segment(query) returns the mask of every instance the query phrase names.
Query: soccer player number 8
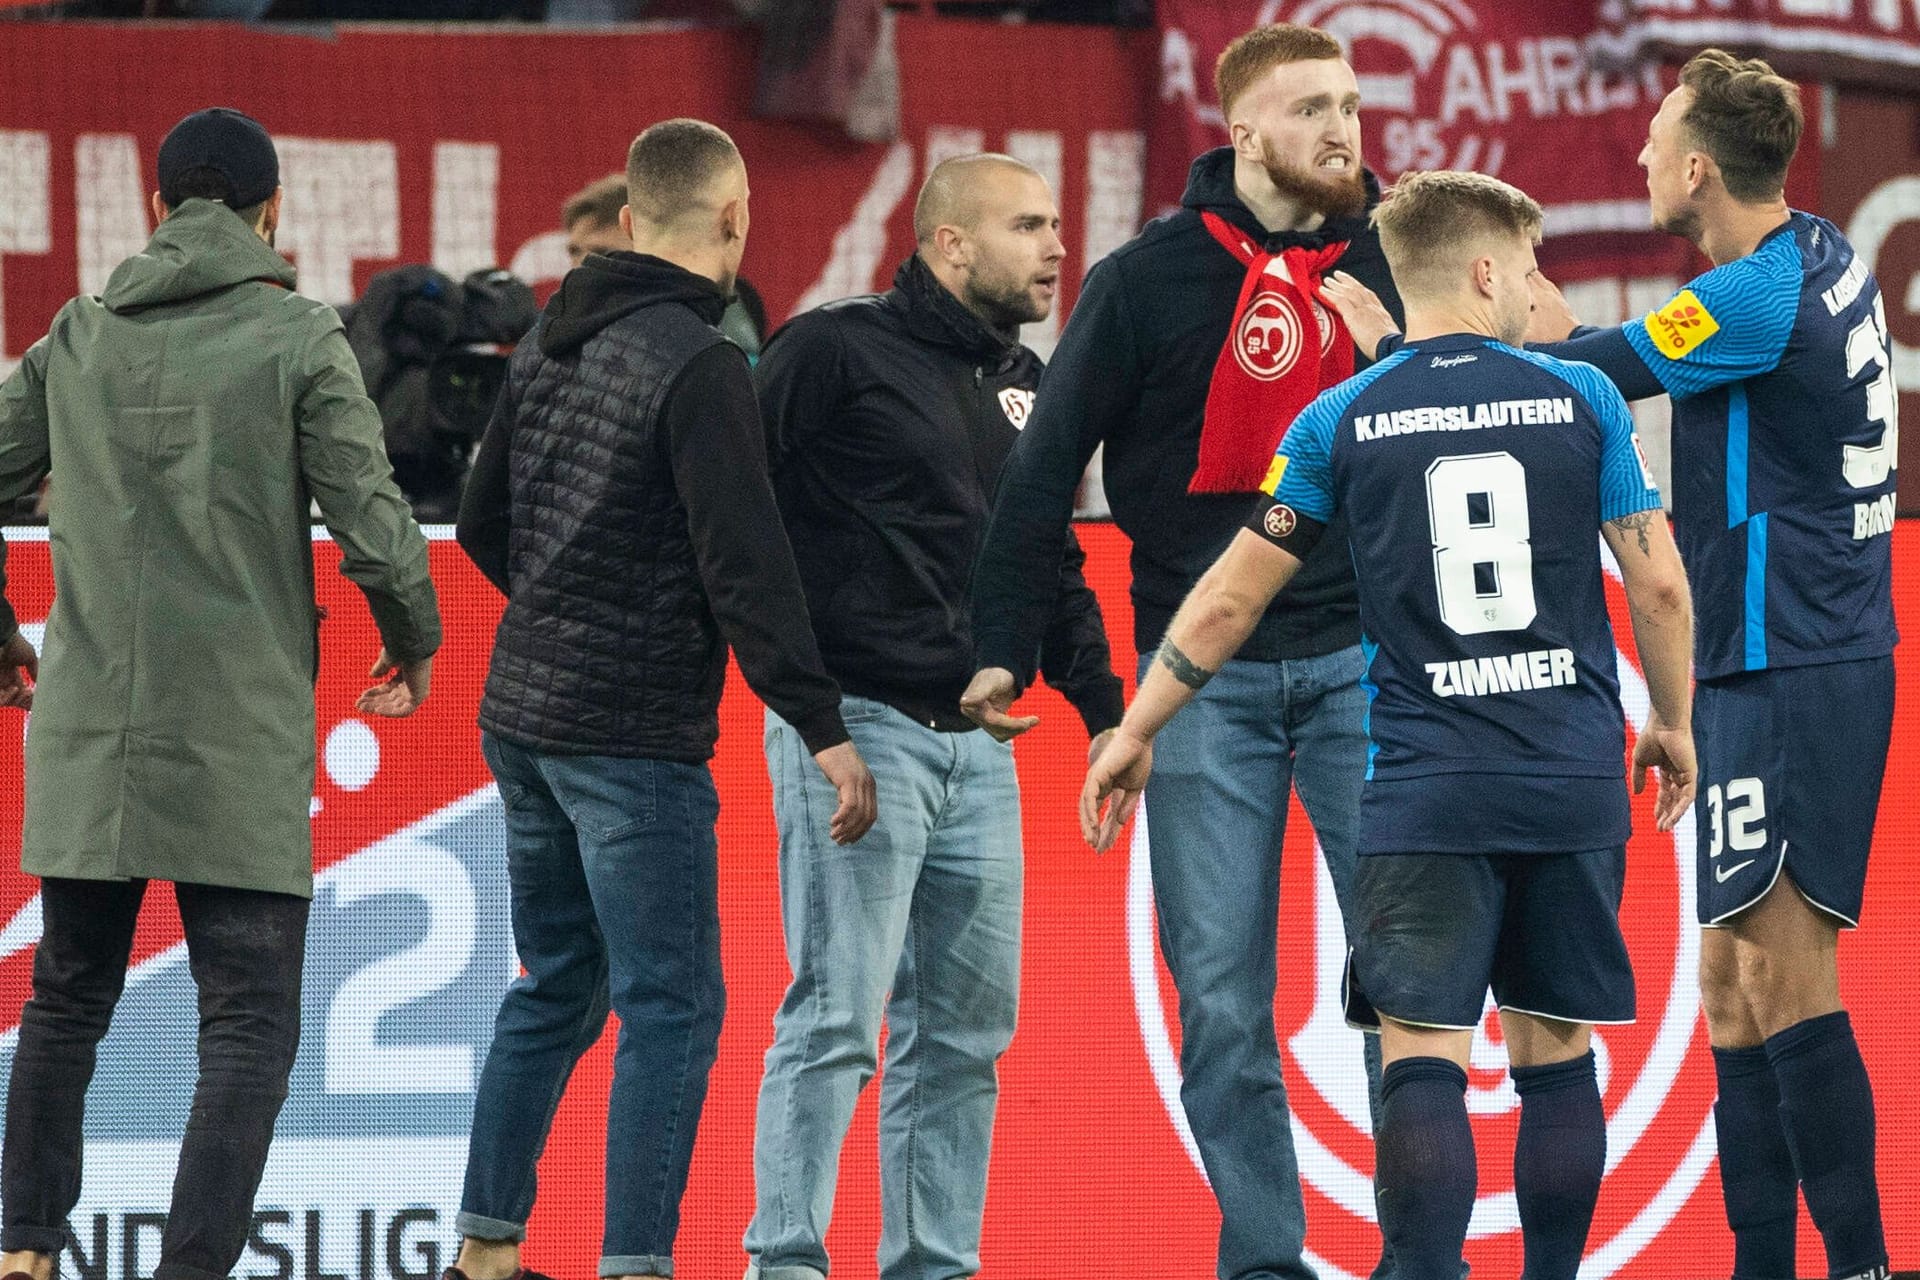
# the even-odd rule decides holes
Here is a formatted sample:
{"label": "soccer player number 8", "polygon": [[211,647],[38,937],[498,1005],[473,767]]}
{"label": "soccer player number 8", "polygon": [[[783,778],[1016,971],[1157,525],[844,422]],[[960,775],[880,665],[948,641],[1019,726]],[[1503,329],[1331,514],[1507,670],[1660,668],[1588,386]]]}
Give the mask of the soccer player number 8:
{"label": "soccer player number 8", "polygon": [[1532,552],[1524,467],[1513,455],[1504,452],[1439,457],[1427,469],[1426,478],[1436,588],[1442,620],[1458,634],[1469,635],[1526,628],[1536,616]]}

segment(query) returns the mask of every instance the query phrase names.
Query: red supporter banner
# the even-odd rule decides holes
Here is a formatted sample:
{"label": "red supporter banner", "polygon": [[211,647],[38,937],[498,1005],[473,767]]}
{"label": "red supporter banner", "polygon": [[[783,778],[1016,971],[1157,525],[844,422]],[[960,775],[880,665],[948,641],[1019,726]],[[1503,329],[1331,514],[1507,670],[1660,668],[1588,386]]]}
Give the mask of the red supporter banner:
{"label": "red supporter banner", "polygon": [[[315,544],[323,627],[314,823],[318,875],[308,954],[304,1038],[240,1276],[286,1280],[431,1280],[450,1259],[473,1090],[501,992],[517,969],[509,941],[501,805],[479,754],[474,721],[500,599],[449,541],[434,542],[432,564],[448,626],[430,703],[408,721],[361,719],[351,709],[378,641],[361,595],[338,576],[333,546]],[[1004,1063],[983,1250],[986,1275],[1066,1278],[1144,1258],[1169,1276],[1210,1275],[1218,1219],[1179,1112],[1175,996],[1155,949],[1144,837],[1098,859],[1079,840],[1075,817],[1085,738],[1067,704],[1044,689],[1022,703],[1043,721],[1018,744],[1027,864],[1021,1028]],[[1637,801],[1623,917],[1638,979],[1638,1023],[1598,1032],[1610,1159],[1583,1275],[1651,1280],[1729,1273],[1732,1257],[1714,1166],[1713,1078],[1694,975],[1692,818],[1671,838],[1654,834],[1649,796]],[[683,1276],[731,1277],[744,1265],[738,1242],[752,1208],[751,1144],[757,1083],[787,971],[780,939],[775,832],[761,747],[761,708],[730,673],[716,760],[727,1017],[694,1162],[675,1263]],[[194,999],[170,896],[156,890],[143,914],[131,977],[90,1094],[86,1180],[68,1266],[85,1280],[150,1276],[193,1076]],[[1374,1261],[1365,1098],[1358,1037],[1339,1020],[1340,923],[1308,824],[1295,805],[1283,857],[1276,1017],[1305,1190],[1312,1261],[1323,1280],[1363,1278]],[[1909,975],[1920,940],[1920,817],[1911,780],[1920,763],[1920,670],[1909,647],[1900,653],[1898,713],[1862,927],[1841,942],[1842,983],[1878,1097],[1880,1181],[1895,1264],[1920,1259],[1920,1191],[1907,1166],[1920,1141],[1920,1096],[1908,1067],[1916,1001]],[[598,1251],[611,1035],[577,1069],[543,1163],[527,1263],[552,1276],[591,1276]],[[1476,1275],[1517,1276],[1521,1258],[1510,1170],[1517,1111],[1494,1018],[1475,1037],[1469,1092],[1481,1178],[1468,1253]],[[37,883],[17,873],[22,722],[0,719],[0,1080],[4,1086],[39,926]],[[869,1086],[848,1139],[831,1244],[835,1276],[872,1277],[879,1226],[874,1089]],[[1125,538],[1103,523],[1081,529],[1122,672],[1132,670]],[[47,542],[10,530],[9,593],[36,642],[52,596]],[[1896,527],[1899,621],[1910,636],[1920,629],[1920,524]],[[1623,655],[1623,698],[1632,719],[1645,716],[1645,686]],[[1799,1274],[1823,1274],[1816,1232],[1802,1220]],[[1608,586],[1617,635],[1629,636],[1620,588]]]}
{"label": "red supporter banner", "polygon": [[[1811,78],[1847,78],[1837,63],[1786,59],[1793,50],[1846,49],[1875,59],[1882,83],[1903,94],[1854,89],[1823,96],[1810,83],[1802,99],[1808,123],[1786,188],[1790,204],[1833,219],[1879,274],[1899,384],[1908,414],[1920,413],[1920,182],[1914,175],[1920,115],[1920,7],[1903,0],[1632,0],[1637,46],[1601,22],[1601,7],[1590,2],[1524,6],[1487,0],[1158,0],[1160,72],[1156,109],[1148,123],[1148,208],[1159,210],[1178,202],[1191,156],[1227,140],[1212,80],[1215,61],[1231,39],[1259,23],[1281,21],[1317,26],[1341,39],[1362,90],[1363,161],[1388,183],[1407,170],[1467,167],[1501,177],[1533,195],[1547,210],[1539,259],[1584,322],[1605,325],[1648,313],[1708,264],[1681,242],[1650,227],[1644,175],[1636,163],[1652,115],[1675,80],[1675,63],[1714,41],[1781,54],[1785,68]],[[1666,401],[1635,406],[1655,475],[1668,476]],[[1901,495],[1902,510],[1920,510],[1920,480],[1909,480]],[[1920,476],[1920,436],[1903,459]]]}
{"label": "red supporter banner", "polygon": [[1883,87],[1911,93],[1920,77],[1920,9],[1908,0],[1618,0],[1605,8],[1618,15],[1596,50],[1601,57],[1621,63],[1648,58],[1685,58],[1702,47],[1714,45],[1770,60],[1784,74],[1812,79]]}
{"label": "red supporter banner", "polygon": [[[1192,156],[1228,140],[1212,76],[1216,60],[1232,39],[1261,22],[1288,22],[1321,28],[1339,39],[1354,67],[1362,99],[1363,162],[1387,185],[1407,170],[1474,169],[1503,179],[1532,194],[1546,209],[1541,263],[1585,323],[1605,325],[1643,314],[1666,302],[1703,264],[1684,243],[1650,226],[1644,175],[1636,164],[1648,124],[1674,77],[1651,63],[1602,72],[1589,63],[1598,25],[1593,4],[1519,5],[1492,0],[1377,0],[1361,5],[1332,0],[1158,0],[1160,77],[1157,109],[1148,124],[1147,201],[1153,210],[1177,205]],[[1654,473],[1664,482],[1668,472],[1668,410],[1664,397],[1635,408]],[[1807,147],[1794,168],[1792,196],[1800,207],[1817,208],[1819,152]]]}
{"label": "red supporter banner", "polygon": [[[621,165],[633,133],[659,118],[688,113],[732,131],[749,163],[755,218],[744,267],[775,317],[884,285],[912,247],[912,196],[929,166],[948,154],[986,147],[1021,155],[1054,183],[1068,250],[1057,313],[1023,335],[1047,355],[1088,265],[1137,231],[1143,214],[1177,199],[1191,155],[1224,140],[1211,85],[1212,61],[1230,38],[1261,20],[1319,22],[1343,38],[1363,81],[1366,160],[1384,176],[1439,164],[1475,166],[1526,187],[1550,209],[1541,261],[1588,323],[1613,323],[1661,305],[1698,266],[1674,239],[1646,230],[1645,187],[1634,158],[1666,80],[1583,70],[1594,23],[1586,6],[1521,6],[1485,0],[1161,0],[1162,32],[939,20],[896,14],[903,131],[895,144],[857,144],[833,131],[751,118],[756,42],[751,29],[606,31],[346,25],[326,31],[186,22],[151,24],[8,23],[0,40],[0,374],[74,293],[99,291],[113,266],[146,243],[153,157],[164,132],[187,111],[218,102],[254,112],[279,138],[288,203],[278,243],[299,267],[302,292],[335,303],[357,297],[375,271],[427,260],[456,275],[499,263],[549,292],[567,264],[557,214],[567,195]],[[1816,119],[1793,171],[1793,202],[1835,219],[1880,271],[1899,385],[1920,389],[1920,190],[1912,176],[1914,100],[1841,93],[1832,131]],[[1655,474],[1665,475],[1665,401],[1648,402],[1637,413]],[[73,93],[73,68],[89,68],[87,93]],[[192,74],[148,75],[154,66],[191,69]],[[1873,135],[1849,127],[1872,116]]]}
{"label": "red supporter banner", "polygon": [[[886,285],[912,248],[911,203],[926,169],[947,155],[992,148],[1023,158],[1051,181],[1062,211],[1067,248],[1060,313],[1070,305],[1085,267],[1139,228],[1149,35],[1117,29],[948,22],[898,15],[902,134],[895,144],[854,144],[837,131],[751,118],[757,38],[749,28],[590,31],[342,24],[321,39],[304,30],[215,23],[117,24],[17,23],[0,30],[0,371],[45,330],[61,304],[77,292],[98,292],[113,266],[146,243],[155,153],[167,130],[188,111],[219,103],[253,113],[276,136],[287,197],[277,244],[297,265],[302,293],[337,304],[357,297],[377,270],[429,261],[457,277],[477,267],[507,266],[546,296],[568,265],[559,217],[563,200],[592,180],[621,169],[633,135],[659,119],[688,114],[718,123],[736,138],[748,166],[754,218],[744,268],[774,316]],[[1058,330],[1058,315],[1025,335],[1044,354]],[[73,92],[75,68],[87,68],[87,93]]]}

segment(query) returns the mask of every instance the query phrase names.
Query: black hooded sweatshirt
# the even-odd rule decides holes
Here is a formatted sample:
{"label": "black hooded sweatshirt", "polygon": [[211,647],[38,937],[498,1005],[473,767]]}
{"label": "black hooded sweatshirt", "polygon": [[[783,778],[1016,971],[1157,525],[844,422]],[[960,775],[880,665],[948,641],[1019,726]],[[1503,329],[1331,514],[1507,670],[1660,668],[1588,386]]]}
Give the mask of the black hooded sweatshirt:
{"label": "black hooded sweatshirt", "polygon": [[[996,332],[958,300],[915,254],[898,269],[891,291],[837,301],[800,315],[773,337],[753,375],[772,439],[775,492],[792,541],[824,662],[845,691],[881,701],[938,731],[971,730],[957,703],[977,666],[968,602],[972,571],[1000,468],[1026,419],[1043,366],[1013,335]],[[1124,708],[1097,599],[1082,577],[1084,553],[1064,528],[1054,532],[1052,577],[1036,603],[1036,654],[1044,678],[1073,704],[1091,735],[1116,725]]]}
{"label": "black hooded sweatshirt", "polygon": [[[1242,527],[1254,504],[1253,494],[1190,494],[1211,374],[1226,340],[1247,268],[1208,233],[1200,214],[1212,211],[1271,251],[1349,242],[1336,266],[1371,287],[1398,318],[1402,307],[1367,215],[1329,221],[1313,232],[1268,233],[1235,194],[1232,149],[1222,147],[1195,159],[1181,209],[1158,220],[1091,268],[1039,390],[1034,413],[1005,466],[974,584],[974,618],[981,665],[1010,668],[1023,686],[1033,678],[1043,602],[1055,582],[1060,532],[1070,519],[1074,491],[1095,448],[1105,441],[1103,481],[1115,521],[1130,539],[1136,649],[1144,655],[1156,647],[1186,594]],[[1273,603],[1237,656],[1257,660],[1298,659],[1334,652],[1359,641],[1357,593],[1342,516]],[[1379,201],[1379,183],[1367,172],[1368,209]]]}
{"label": "black hooded sweatshirt", "polygon": [[591,256],[566,276],[529,341],[519,344],[463,498],[456,536],[478,566],[507,596],[480,714],[482,727],[533,751],[700,761],[712,754],[728,644],[755,694],[796,728],[814,753],[847,740],[836,684],[824,671],[768,476],[767,445],[744,356],[715,329],[727,301],[716,284],[659,258],[621,252]]}

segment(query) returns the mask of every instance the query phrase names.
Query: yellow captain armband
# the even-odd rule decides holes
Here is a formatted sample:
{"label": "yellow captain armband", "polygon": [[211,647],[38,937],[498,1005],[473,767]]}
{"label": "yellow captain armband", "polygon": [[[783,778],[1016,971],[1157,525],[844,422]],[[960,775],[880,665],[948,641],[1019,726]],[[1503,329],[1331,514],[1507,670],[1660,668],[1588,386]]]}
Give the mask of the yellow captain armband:
{"label": "yellow captain armband", "polygon": [[1259,487],[1260,491],[1271,497],[1275,495],[1281,483],[1288,465],[1288,459],[1285,455],[1275,454]]}
{"label": "yellow captain armband", "polygon": [[1649,314],[1645,321],[1645,328],[1656,350],[1670,359],[1679,359],[1702,344],[1721,329],[1718,322],[1707,308],[1690,289],[1685,289],[1669,302]]}

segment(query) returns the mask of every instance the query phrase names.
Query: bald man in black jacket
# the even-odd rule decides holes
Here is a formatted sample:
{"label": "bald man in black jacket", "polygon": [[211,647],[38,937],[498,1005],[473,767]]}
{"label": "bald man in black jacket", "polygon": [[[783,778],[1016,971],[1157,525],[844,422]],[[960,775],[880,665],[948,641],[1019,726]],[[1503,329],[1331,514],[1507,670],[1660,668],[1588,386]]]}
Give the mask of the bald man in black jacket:
{"label": "bald man in black jacket", "polygon": [[[976,662],[967,592],[998,471],[1030,411],[1041,362],[1018,342],[1018,325],[1049,313],[1063,255],[1053,195],[1040,175],[1009,157],[968,156],[935,167],[915,208],[919,244],[887,293],[836,302],[799,316],[773,338],[754,375],[773,441],[774,483],[826,667],[845,692],[840,713],[879,781],[881,817],[856,854],[838,854],[821,823],[828,792],[807,770],[794,727],[770,712],[765,741],[781,838],[782,916],[794,979],[778,1012],[760,1097],[755,1146],[757,1210],[744,1238],[754,1280],[821,1280],[840,1148],[860,1090],[875,1071],[882,1015],[889,1027],[880,1111],[883,1228],[879,1254],[881,1280],[971,1276],[976,1271],[997,1087],[996,1062],[1013,1035],[1019,984],[1022,860],[1018,786],[1006,733],[978,730],[958,704]],[[1117,724],[1122,702],[1096,600],[1081,577],[1079,546],[1057,533],[1053,584],[1039,601],[1040,666],[1096,735]]]}

